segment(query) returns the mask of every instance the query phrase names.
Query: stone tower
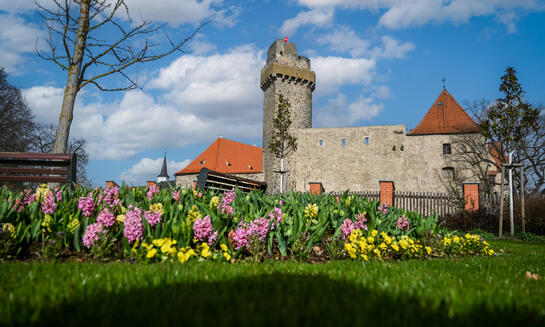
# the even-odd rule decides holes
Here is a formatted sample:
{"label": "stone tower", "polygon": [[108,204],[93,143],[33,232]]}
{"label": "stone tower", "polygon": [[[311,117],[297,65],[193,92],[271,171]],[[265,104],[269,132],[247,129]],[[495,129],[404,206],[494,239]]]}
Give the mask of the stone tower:
{"label": "stone tower", "polygon": [[[284,98],[288,100],[291,105],[290,115],[292,122],[290,129],[292,132],[298,129],[312,128],[312,93],[315,88],[315,73],[310,70],[310,60],[303,56],[298,55],[295,43],[286,43],[281,39],[276,39],[269,48],[266,65],[261,71],[260,85],[264,93],[263,124],[263,163],[264,179],[268,186],[268,192],[278,192],[280,187],[279,174],[280,162],[269,149],[268,144],[270,142],[273,128],[273,121],[278,105],[278,97],[281,93]],[[289,172],[283,176],[288,181],[284,185],[284,190],[294,189],[295,182],[294,167],[294,154],[284,159],[284,170]]]}

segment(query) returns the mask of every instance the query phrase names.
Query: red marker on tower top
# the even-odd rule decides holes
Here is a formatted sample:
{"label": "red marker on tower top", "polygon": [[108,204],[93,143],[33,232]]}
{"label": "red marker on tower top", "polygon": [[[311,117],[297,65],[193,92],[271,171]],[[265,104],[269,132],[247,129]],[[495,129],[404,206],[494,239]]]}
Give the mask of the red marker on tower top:
{"label": "red marker on tower top", "polygon": [[287,43],[288,41],[288,37],[286,37],[288,36],[284,37],[284,43]]}

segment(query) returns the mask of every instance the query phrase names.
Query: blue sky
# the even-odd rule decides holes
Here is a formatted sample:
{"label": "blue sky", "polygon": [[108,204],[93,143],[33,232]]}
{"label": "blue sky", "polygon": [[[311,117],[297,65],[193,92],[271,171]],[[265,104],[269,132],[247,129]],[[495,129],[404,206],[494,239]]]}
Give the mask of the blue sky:
{"label": "blue sky", "polygon": [[[86,86],[78,96],[70,136],[86,138],[91,159],[87,171],[96,185],[104,185],[105,180],[125,181],[137,185],[154,179],[159,172],[163,154],[166,149],[171,178],[219,136],[250,144],[261,146],[263,96],[258,84],[268,46],[277,38],[289,37],[300,53],[310,58],[318,82],[313,99],[313,127],[406,124],[408,130],[415,127],[441,91],[443,77],[449,91],[461,104],[480,99],[492,100],[501,96],[498,90],[500,78],[507,66],[515,67],[528,101],[536,105],[545,105],[545,2],[535,0],[325,0],[253,1],[191,0],[126,0],[133,16],[169,24],[165,30],[173,38],[183,38],[204,20],[212,21],[184,49],[189,53],[173,55],[160,61],[132,68],[130,72],[144,90],[103,94],[92,86]],[[37,57],[33,52],[36,45],[43,47],[47,33],[32,0],[0,0],[0,65],[7,69],[9,82],[21,88],[38,122],[57,123],[66,75],[56,66]],[[108,80],[111,85],[120,85],[121,80]],[[128,24],[124,17],[119,17],[121,23]]]}

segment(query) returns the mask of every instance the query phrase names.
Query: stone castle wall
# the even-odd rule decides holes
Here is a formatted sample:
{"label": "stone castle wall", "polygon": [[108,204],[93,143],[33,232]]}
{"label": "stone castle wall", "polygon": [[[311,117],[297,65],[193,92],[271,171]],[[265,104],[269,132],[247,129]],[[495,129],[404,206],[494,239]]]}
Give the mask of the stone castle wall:
{"label": "stone castle wall", "polygon": [[[390,125],[388,126],[376,126],[341,128],[319,128],[300,130],[296,132],[300,149],[294,154],[295,169],[290,172],[290,181],[295,183],[294,191],[309,191],[309,182],[321,182],[326,192],[351,190],[356,191],[377,189],[380,180],[394,180],[396,191],[405,191],[445,192],[444,183],[448,178],[442,168],[452,167],[456,174],[464,174],[460,167],[453,167],[451,155],[443,154],[443,144],[452,142],[453,135],[406,136],[406,125]],[[346,141],[342,146],[342,139]]]}

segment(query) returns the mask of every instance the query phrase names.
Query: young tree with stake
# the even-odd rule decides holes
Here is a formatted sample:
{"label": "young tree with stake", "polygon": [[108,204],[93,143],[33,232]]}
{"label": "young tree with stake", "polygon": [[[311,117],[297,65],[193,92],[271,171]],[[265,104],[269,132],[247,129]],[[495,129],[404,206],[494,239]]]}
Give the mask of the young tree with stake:
{"label": "young tree with stake", "polygon": [[282,193],[284,188],[283,184],[284,184],[283,176],[286,171],[284,171],[284,158],[290,155],[297,150],[297,138],[289,133],[289,127],[291,126],[292,122],[290,118],[290,111],[291,105],[288,100],[284,98],[282,94],[279,94],[278,105],[275,118],[273,120],[273,127],[272,136],[269,144],[269,148],[276,158],[280,158],[280,192]]}

